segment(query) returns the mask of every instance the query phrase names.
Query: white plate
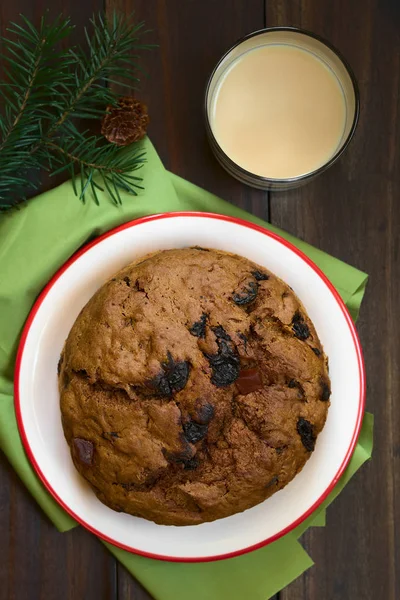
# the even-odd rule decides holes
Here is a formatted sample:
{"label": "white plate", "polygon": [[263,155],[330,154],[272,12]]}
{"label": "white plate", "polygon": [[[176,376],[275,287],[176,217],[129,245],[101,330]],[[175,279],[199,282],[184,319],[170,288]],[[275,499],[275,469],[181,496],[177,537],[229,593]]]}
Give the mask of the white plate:
{"label": "white plate", "polygon": [[[22,335],[17,360],[15,383],[15,400],[19,428],[26,451],[39,476],[49,491],[76,520],[101,538],[129,551],[165,560],[197,561],[212,560],[237,555],[269,543],[291,530],[309,515],[331,491],[346,467],[356,443],[361,424],[365,399],[365,377],[361,349],[351,318],[336,291],[318,268],[304,255],[283,239],[262,228],[241,220],[206,213],[172,213],[143,218],[126,224],[97,239],[74,255],[46,286],[33,308]],[[318,439],[315,451],[300,474],[283,489],[261,504],[242,513],[210,523],[185,527],[161,526],[143,519],[112,511],[98,500],[86,482],[74,468],[62,430],[57,382],[57,363],[65,340],[79,312],[99,287],[117,271],[139,256],[158,249],[183,247],[193,245],[216,248],[240,254],[268,268],[291,286],[302,301],[315,326],[329,359],[332,388],[331,405],[325,427]]]}

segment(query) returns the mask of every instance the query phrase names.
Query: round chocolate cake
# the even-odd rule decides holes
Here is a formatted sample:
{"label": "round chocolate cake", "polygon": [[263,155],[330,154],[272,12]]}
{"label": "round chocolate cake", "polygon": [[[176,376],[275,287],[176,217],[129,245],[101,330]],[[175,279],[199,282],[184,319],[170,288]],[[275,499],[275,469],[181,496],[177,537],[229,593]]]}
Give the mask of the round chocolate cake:
{"label": "round chocolate cake", "polygon": [[191,525],[226,517],[258,504],[288,484],[308,460],[326,420],[330,394],[327,360],[313,325],[292,289],[266,269],[242,257],[215,250],[194,247],[160,252],[139,259],[121,271],[96,293],[80,313],[67,339],[59,364],[59,382],[63,428],[76,468],[91,485],[99,499],[113,509],[148,519],[160,524]]}

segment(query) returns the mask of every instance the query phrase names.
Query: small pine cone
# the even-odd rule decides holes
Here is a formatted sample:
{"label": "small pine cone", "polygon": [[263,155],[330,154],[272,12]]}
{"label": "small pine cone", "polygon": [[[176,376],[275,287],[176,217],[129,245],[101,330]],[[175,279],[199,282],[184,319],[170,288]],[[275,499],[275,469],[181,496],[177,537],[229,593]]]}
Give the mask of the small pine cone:
{"label": "small pine cone", "polygon": [[147,111],[147,106],[132,97],[121,97],[118,101],[117,106],[107,105],[107,111],[102,120],[102,125],[101,132],[106,138],[110,142],[119,146],[126,146],[143,138],[146,134],[149,118]]}

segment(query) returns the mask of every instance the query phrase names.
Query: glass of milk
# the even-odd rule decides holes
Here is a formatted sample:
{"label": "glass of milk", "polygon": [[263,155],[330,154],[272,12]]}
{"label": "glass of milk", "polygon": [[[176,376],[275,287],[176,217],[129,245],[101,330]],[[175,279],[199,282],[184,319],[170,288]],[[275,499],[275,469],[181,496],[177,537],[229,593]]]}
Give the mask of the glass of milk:
{"label": "glass of milk", "polygon": [[207,133],[214,154],[224,168],[232,175],[244,183],[260,189],[279,190],[298,187],[326,169],[336,161],[348,145],[354,134],[359,116],[359,95],[357,83],[351,68],[336,49],[316,35],[299,29],[278,27],[260,30],[250,34],[238,42],[221,58],[211,75],[206,89],[205,108]]}

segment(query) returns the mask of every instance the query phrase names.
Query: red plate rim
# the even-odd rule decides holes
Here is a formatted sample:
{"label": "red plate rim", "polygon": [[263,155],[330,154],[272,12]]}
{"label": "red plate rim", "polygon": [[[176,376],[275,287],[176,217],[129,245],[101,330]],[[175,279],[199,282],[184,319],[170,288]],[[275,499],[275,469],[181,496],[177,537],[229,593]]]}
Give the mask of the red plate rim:
{"label": "red plate rim", "polygon": [[[187,212],[170,212],[146,216],[130,221],[110,230],[86,245],[74,254],[66,262],[55,274],[43,289],[34,304],[25,323],[21,336],[16,359],[14,383],[14,393],[17,424],[26,453],[37,474],[47,490],[69,515],[88,530],[103,540],[123,550],[149,558],[173,562],[206,562],[226,559],[245,554],[263,547],[282,537],[294,529],[313,513],[327,497],[333,489],[346,468],[354,450],[360,433],[365,406],[366,387],[365,366],[360,341],[352,319],[340,295],[326,276],[305,254],[292,244],[278,235],[260,226],[242,219],[214,213],[185,211]],[[258,543],[242,549],[220,555],[201,557],[173,557],[146,552],[123,544],[107,536],[87,523],[67,506],[50,485],[36,460],[29,443],[24,426],[21,408],[19,382],[22,358],[27,337],[38,310],[50,290],[67,269],[84,254],[89,250],[107,238],[123,230],[151,221],[177,217],[186,217],[209,218],[226,221],[255,230],[274,239],[295,253],[314,270],[327,286],[334,297],[342,312],[350,329],[357,356],[359,373],[360,392],[357,418],[351,442],[341,465],[331,483],[315,503],[301,516],[288,526],[276,534]]]}

